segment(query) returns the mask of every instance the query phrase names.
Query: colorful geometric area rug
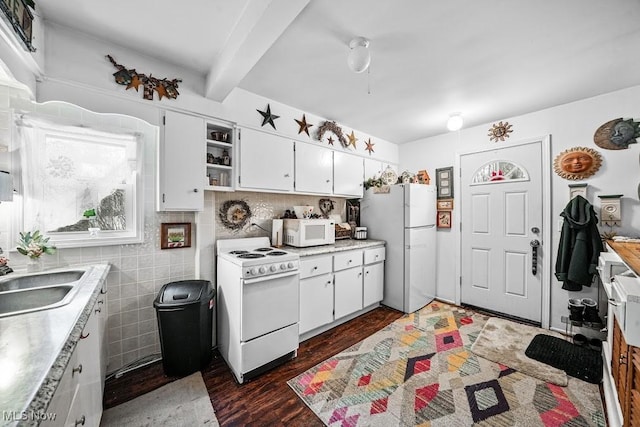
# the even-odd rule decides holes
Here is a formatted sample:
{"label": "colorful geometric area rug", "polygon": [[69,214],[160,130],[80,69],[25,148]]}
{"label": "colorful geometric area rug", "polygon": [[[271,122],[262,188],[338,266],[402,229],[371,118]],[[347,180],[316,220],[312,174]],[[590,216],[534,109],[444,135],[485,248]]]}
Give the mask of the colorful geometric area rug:
{"label": "colorful geometric area rug", "polygon": [[434,302],[416,312],[406,315],[362,341],[288,381],[289,385],[325,425],[346,427],[365,426],[566,426],[605,426],[605,417],[598,386],[570,377],[566,388],[547,383],[476,355],[469,351],[489,317],[455,306]]}

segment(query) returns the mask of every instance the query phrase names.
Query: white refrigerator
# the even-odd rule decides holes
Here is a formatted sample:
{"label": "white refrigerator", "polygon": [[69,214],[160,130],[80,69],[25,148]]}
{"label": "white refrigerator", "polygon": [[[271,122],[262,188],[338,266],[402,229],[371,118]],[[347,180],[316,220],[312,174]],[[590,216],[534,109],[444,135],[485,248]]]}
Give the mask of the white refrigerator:
{"label": "white refrigerator", "polygon": [[367,227],[368,238],[386,241],[386,253],[383,304],[406,313],[411,313],[423,307],[434,299],[436,291],[436,197],[435,186],[420,184],[400,184],[390,186],[390,193],[374,193],[373,189],[368,189],[361,201],[360,210],[360,224]]}

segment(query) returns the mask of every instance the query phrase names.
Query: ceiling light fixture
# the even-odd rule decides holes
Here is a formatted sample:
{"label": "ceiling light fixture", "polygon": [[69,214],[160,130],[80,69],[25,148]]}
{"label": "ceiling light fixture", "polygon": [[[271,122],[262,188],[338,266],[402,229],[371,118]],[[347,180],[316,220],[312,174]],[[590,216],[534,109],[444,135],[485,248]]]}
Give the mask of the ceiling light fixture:
{"label": "ceiling light fixture", "polygon": [[449,131],[456,131],[461,129],[463,125],[463,119],[461,115],[461,113],[458,112],[450,114],[449,118],[447,122],[447,127]]}
{"label": "ceiling light fixture", "polygon": [[355,37],[349,42],[350,51],[347,60],[348,65],[351,70],[356,73],[360,73],[364,71],[369,67],[371,59],[370,52],[368,48],[370,43],[369,40],[363,37]]}

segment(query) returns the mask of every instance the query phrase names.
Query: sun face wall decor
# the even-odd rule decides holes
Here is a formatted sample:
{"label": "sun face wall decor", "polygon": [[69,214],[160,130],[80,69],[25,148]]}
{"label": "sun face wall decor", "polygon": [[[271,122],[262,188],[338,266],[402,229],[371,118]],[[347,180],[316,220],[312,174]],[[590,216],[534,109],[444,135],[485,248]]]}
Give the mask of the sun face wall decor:
{"label": "sun face wall decor", "polygon": [[490,128],[488,132],[488,137],[489,135],[491,141],[496,142],[499,140],[504,142],[505,138],[509,138],[512,131],[512,125],[507,122],[500,121],[498,124],[493,124],[491,128]]}
{"label": "sun face wall decor", "polygon": [[554,160],[554,171],[561,177],[570,180],[581,180],[589,177],[595,174],[599,169],[602,163],[602,159],[599,153],[591,148],[583,147],[574,147],[560,153]]}

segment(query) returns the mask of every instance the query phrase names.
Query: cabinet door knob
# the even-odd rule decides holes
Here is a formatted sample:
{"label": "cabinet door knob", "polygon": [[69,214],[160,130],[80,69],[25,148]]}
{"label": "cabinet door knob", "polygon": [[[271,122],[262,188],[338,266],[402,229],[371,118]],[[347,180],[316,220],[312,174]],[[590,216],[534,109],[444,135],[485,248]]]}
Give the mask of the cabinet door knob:
{"label": "cabinet door knob", "polygon": [[75,425],[76,427],[80,425],[85,425],[86,418],[83,414],[79,420],[75,420]]}
{"label": "cabinet door knob", "polygon": [[284,177],[287,177],[291,176],[287,173],[288,174],[284,174]]}
{"label": "cabinet door knob", "polygon": [[327,179],[326,182],[329,183],[330,181],[331,180]]}
{"label": "cabinet door knob", "polygon": [[72,375],[73,377],[75,373],[81,374],[82,372],[82,364],[81,364],[77,367],[72,369]]}
{"label": "cabinet door knob", "polygon": [[195,193],[199,192],[198,191],[198,189],[196,188],[192,191]]}

